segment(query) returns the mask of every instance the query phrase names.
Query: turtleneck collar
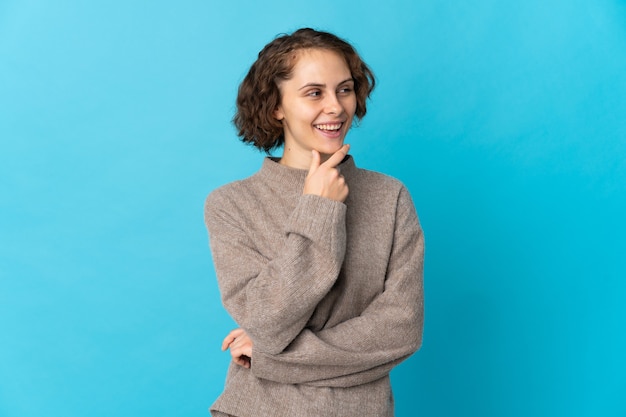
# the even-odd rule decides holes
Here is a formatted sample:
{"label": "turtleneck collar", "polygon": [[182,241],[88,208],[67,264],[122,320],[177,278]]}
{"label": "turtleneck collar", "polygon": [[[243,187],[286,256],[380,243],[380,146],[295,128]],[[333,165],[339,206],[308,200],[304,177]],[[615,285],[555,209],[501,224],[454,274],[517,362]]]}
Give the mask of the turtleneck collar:
{"label": "turtleneck collar", "polygon": [[[278,158],[270,157],[266,157],[263,162],[261,169],[256,173],[273,187],[275,186],[289,192],[301,193],[303,188],[305,179],[308,173],[308,170],[293,168],[280,164]],[[352,157],[348,154],[338,166],[341,173],[348,182],[350,178],[355,172],[357,168]]]}

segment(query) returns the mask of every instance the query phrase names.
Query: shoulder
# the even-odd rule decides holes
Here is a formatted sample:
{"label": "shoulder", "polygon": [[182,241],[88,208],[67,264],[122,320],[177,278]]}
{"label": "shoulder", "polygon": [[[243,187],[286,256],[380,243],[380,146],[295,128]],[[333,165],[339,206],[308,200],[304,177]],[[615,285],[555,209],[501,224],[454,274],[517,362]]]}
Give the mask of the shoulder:
{"label": "shoulder", "polygon": [[408,193],[405,185],[398,179],[388,175],[379,172],[361,168],[358,168],[355,173],[353,181],[349,182],[350,189],[356,191],[365,192],[371,195],[381,194],[390,196],[394,195],[397,196],[402,193]]}
{"label": "shoulder", "polygon": [[246,201],[256,186],[255,174],[250,177],[225,184],[211,191],[205,200],[204,209],[206,218],[213,217],[219,213],[228,214],[233,214],[247,205]]}
{"label": "shoulder", "polygon": [[354,176],[354,180],[347,182],[350,190],[349,198],[354,203],[352,209],[355,210],[365,210],[372,213],[385,213],[393,217],[400,215],[403,216],[415,217],[417,215],[413,200],[408,189],[403,182],[396,178],[382,173],[370,170],[358,168]]}
{"label": "shoulder", "polygon": [[221,186],[217,188],[210,192],[205,201],[205,209],[210,209],[214,207],[219,207],[226,203],[232,202],[233,197],[237,195],[237,189],[241,187],[242,180],[238,180]]}

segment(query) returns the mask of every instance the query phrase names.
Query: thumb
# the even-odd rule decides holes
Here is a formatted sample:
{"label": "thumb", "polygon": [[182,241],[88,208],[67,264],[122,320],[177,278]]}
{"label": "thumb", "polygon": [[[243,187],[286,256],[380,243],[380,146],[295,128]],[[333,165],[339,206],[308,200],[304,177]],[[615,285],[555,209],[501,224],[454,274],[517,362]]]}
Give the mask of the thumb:
{"label": "thumb", "polygon": [[312,150],[312,154],[311,163],[309,170],[308,175],[311,175],[313,172],[319,168],[321,159],[319,152],[315,150]]}

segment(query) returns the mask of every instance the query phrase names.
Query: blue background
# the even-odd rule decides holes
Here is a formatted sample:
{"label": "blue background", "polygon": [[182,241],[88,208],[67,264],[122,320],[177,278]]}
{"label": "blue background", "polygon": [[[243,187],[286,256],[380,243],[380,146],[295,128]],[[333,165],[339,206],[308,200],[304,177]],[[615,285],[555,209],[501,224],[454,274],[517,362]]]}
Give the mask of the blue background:
{"label": "blue background", "polygon": [[376,73],[379,83],[365,119],[348,137],[358,165],[399,177],[410,188],[427,237],[426,282],[426,323],[423,349],[392,372],[398,416],[626,416],[626,261],[626,220],[626,3],[622,0],[432,1],[321,1],[297,4],[289,1],[199,1],[164,2],[3,0],[0,4],[0,411],[2,417],[57,416],[208,416],[207,408],[221,391],[229,355],[218,350],[221,340],[234,325],[220,305],[202,217],[203,198],[218,185],[249,175],[259,168],[263,155],[239,143],[230,124],[237,87],[261,47],[276,35],[305,25],[333,31],[352,42]]}

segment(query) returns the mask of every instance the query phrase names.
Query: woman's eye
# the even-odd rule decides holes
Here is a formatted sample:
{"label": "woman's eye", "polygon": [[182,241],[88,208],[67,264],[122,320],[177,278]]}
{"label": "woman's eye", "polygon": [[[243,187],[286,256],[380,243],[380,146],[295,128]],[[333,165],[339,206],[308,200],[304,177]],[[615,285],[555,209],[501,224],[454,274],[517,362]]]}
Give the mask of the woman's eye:
{"label": "woman's eye", "polygon": [[311,91],[307,94],[312,97],[317,97],[321,95],[321,92],[317,90],[313,90],[315,91]]}
{"label": "woman's eye", "polygon": [[339,90],[339,93],[346,94],[348,94],[352,92],[353,91],[351,87],[344,87]]}

